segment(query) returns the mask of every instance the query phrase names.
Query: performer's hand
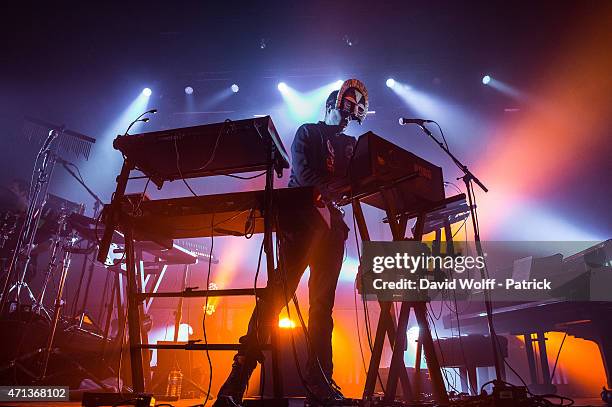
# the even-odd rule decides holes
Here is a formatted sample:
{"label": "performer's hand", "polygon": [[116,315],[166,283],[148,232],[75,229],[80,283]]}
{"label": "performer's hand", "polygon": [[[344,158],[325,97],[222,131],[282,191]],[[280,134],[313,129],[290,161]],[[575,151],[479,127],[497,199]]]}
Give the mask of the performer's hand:
{"label": "performer's hand", "polygon": [[328,183],[326,186],[331,195],[333,195],[334,201],[342,199],[349,194],[351,188],[349,183],[346,178],[338,178]]}

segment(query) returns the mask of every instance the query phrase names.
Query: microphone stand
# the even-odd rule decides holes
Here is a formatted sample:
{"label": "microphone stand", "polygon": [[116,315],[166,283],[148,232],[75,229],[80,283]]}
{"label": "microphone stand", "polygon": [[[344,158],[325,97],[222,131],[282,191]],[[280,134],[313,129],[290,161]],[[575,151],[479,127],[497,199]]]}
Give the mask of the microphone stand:
{"label": "microphone stand", "polygon": [[[79,329],[86,311],[86,306],[91,282],[93,274],[94,266],[93,261],[89,263],[88,274],[86,286],[82,304],[80,308],[77,309],[85,271],[85,268],[90,256],[91,252],[86,252],[84,260],[78,287],[75,297],[72,313],[73,319],[78,315],[80,316],[79,321]],[[99,211],[103,204],[102,201],[69,166],[73,164],[68,161],[58,157],[58,160],[64,169],[81,185],[94,200],[93,213],[93,219],[97,219]]]}
{"label": "microphone stand", "polygon": [[[470,212],[474,231],[474,238],[478,256],[484,258],[479,231],[479,227],[476,215],[476,209],[474,205],[474,195],[473,184],[478,185],[484,192],[488,192],[486,186],[457,158],[452,154],[445,144],[440,141],[431,133],[429,129],[422,124],[417,124],[451,159],[464,175],[456,179],[462,179],[466,187]],[[494,387],[503,384],[502,376],[503,360],[501,360],[499,348],[493,322],[492,306],[489,289],[484,290],[485,297],[484,304],[485,304],[488,329],[494,355],[494,362],[496,378],[493,384]],[[481,271],[481,277],[485,279],[486,262],[484,267]]]}
{"label": "microphone stand", "polygon": [[[36,298],[25,280],[31,259],[33,245],[46,200],[47,191],[53,172],[56,163],[55,158],[53,141],[64,134],[65,129],[62,125],[61,129],[54,129],[50,131],[48,136],[36,157],[33,171],[38,174],[30,188],[29,202],[24,221],[11,259],[2,291],[0,305],[0,316],[8,309],[6,307],[10,302],[8,297],[11,291],[15,290],[15,296],[14,303],[19,305],[22,287],[26,290],[33,304],[37,304]],[[13,286],[9,288],[14,272],[17,279]],[[21,274],[18,273],[21,266],[22,268]]]}
{"label": "microphone stand", "polygon": [[[124,197],[126,187],[129,179],[129,175],[133,167],[125,158],[120,174],[117,178],[117,188],[111,198],[111,201],[107,208],[104,234],[99,244],[97,259],[99,262],[104,263],[109,252],[112,238],[117,222],[116,218],[119,212],[121,201]],[[156,114],[158,109],[151,109],[139,115],[135,120],[131,122],[124,134],[124,137],[128,135],[129,131],[136,122],[148,122],[150,118],[141,118],[149,113]]]}

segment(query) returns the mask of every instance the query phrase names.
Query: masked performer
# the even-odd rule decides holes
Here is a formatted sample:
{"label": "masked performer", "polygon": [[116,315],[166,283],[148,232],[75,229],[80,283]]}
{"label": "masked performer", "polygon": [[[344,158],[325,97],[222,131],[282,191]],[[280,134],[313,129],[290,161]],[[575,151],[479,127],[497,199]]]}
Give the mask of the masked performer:
{"label": "masked performer", "polygon": [[277,322],[279,313],[286,300],[292,298],[305,268],[310,266],[309,291],[309,313],[308,322],[309,348],[305,379],[308,385],[306,406],[332,404],[344,398],[332,379],[332,335],[333,325],[332,312],[337,284],[343,260],[345,243],[349,230],[343,219],[343,214],[335,204],[339,194],[338,185],[346,184],[347,171],[356,142],[355,138],[342,133],[350,121],[355,120],[361,124],[366,117],[368,106],[368,95],[365,86],[358,80],[352,79],[344,82],[339,91],[332,92],[327,99],[324,121],[306,124],[298,128],[292,146],[292,168],[289,187],[313,186],[319,190],[330,212],[330,222],[314,222],[310,219],[295,219],[277,234],[280,241],[280,271],[281,281],[268,281],[268,287],[273,287],[258,302],[251,318],[247,334],[240,339],[242,347],[234,357],[231,373],[221,388],[214,406],[218,407],[240,405],[250,377],[258,362],[263,361],[263,355],[259,349],[259,344],[267,342],[271,331]]}

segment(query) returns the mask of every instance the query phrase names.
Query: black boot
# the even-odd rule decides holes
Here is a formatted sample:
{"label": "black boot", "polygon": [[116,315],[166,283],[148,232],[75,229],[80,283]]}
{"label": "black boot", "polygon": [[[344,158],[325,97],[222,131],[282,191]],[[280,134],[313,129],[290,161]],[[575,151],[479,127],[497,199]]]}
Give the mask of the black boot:
{"label": "black boot", "polygon": [[347,401],[344,397],[339,386],[331,379],[328,383],[320,381],[315,383],[307,383],[308,390],[304,405],[306,407],[315,407],[332,406],[343,405]]}
{"label": "black boot", "polygon": [[235,407],[241,405],[242,399],[247,387],[249,379],[257,364],[257,360],[249,360],[246,356],[240,355],[235,355],[230,374],[220,389],[216,400],[212,407]]}

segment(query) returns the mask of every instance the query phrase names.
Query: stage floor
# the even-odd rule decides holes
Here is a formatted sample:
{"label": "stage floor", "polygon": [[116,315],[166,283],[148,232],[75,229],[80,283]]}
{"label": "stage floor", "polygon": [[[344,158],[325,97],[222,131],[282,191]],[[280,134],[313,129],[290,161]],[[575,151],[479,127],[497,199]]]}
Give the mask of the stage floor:
{"label": "stage floor", "polygon": [[[32,402],[10,403],[4,403],[0,402],[0,406],[5,407],[11,406],[44,407],[54,407],[58,406],[63,407],[80,407],[81,403],[78,401],[73,401],[69,402],[60,403],[56,402]],[[600,398],[576,398],[573,407],[588,406],[607,406]],[[166,402],[158,401],[157,404],[168,403],[176,407],[188,407],[198,405],[204,401],[201,399],[185,399],[173,402]],[[303,399],[291,399],[289,405],[291,407],[299,407],[303,406]],[[209,400],[207,407],[212,405],[213,401]]]}

